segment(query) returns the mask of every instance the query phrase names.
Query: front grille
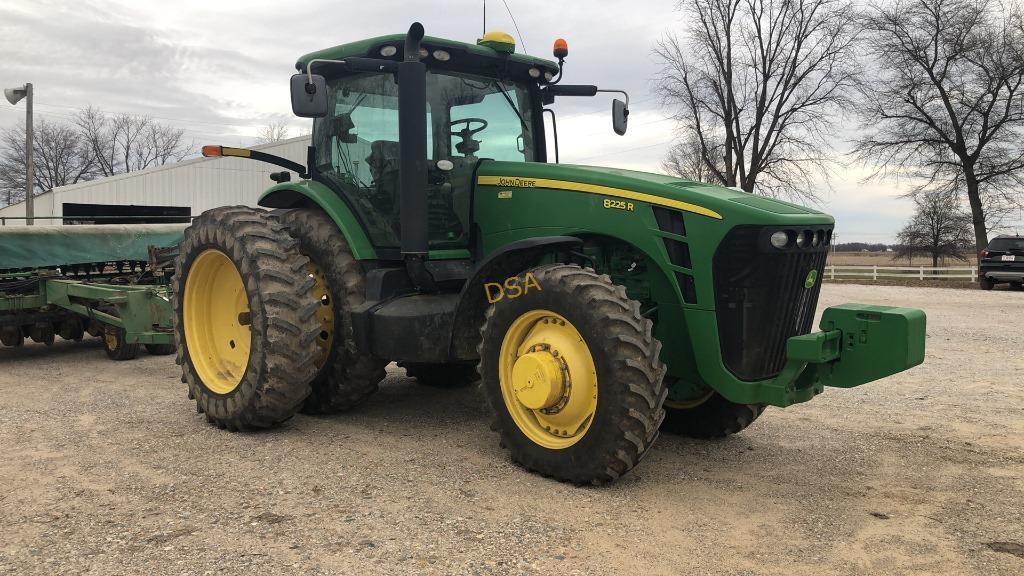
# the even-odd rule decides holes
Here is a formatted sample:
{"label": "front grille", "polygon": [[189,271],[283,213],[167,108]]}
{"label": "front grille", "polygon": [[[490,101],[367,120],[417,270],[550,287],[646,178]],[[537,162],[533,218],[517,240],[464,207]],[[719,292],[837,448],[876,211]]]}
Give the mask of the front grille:
{"label": "front grille", "polygon": [[[828,248],[826,240],[814,247],[799,248],[795,246],[782,250],[772,247],[768,239],[778,228],[738,227],[728,234],[716,252],[714,259],[714,275],[716,306],[721,351],[725,365],[739,379],[749,381],[773,378],[781,371],[785,362],[786,342],[791,336],[809,333],[814,317]],[[822,230],[822,238],[830,238],[830,227],[812,226],[812,233]],[[806,287],[809,273],[816,270],[816,280],[810,288]]]}

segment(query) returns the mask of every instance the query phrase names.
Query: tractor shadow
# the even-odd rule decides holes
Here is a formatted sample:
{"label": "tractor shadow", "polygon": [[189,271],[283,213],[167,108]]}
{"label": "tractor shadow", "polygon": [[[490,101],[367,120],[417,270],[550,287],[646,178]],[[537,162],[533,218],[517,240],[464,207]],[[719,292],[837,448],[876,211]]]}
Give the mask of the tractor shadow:
{"label": "tractor shadow", "polygon": [[[344,435],[352,427],[371,432],[382,441],[457,443],[459,448],[483,459],[498,458],[504,463],[509,463],[508,453],[499,447],[499,435],[489,429],[490,417],[477,383],[457,388],[439,388],[421,385],[414,379],[406,376],[403,369],[391,365],[377,393],[356,409],[341,415],[303,416],[293,426],[310,425],[323,433]],[[746,432],[722,439],[694,439],[662,433],[638,467],[615,483],[594,489],[604,491],[612,486],[627,487],[636,482],[677,485],[704,481],[744,477],[753,471],[768,474],[782,466],[795,464],[789,451],[773,445],[772,434],[764,435],[765,428],[775,428],[770,423],[755,422]],[[541,478],[515,467],[524,477],[535,478],[542,482],[561,483],[555,480]],[[812,474],[811,464],[807,463],[805,474]]]}

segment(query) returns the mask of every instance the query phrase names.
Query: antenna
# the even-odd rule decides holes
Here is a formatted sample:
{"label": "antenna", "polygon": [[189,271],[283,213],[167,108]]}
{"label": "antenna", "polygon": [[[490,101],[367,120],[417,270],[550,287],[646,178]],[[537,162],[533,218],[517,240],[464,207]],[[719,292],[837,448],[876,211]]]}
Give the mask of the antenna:
{"label": "antenna", "polygon": [[487,31],[486,24],[486,0],[483,0],[483,30],[481,34],[486,35]]}
{"label": "antenna", "polygon": [[527,51],[526,46],[516,21],[508,4],[507,0],[501,0],[505,6],[509,16],[514,26],[516,31],[519,38],[520,44],[523,48],[524,55]]}

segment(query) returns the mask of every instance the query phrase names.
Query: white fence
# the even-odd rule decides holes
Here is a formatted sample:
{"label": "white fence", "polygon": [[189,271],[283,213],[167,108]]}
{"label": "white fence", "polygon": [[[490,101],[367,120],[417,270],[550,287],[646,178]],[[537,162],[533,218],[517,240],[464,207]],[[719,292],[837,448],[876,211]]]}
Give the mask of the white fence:
{"label": "white fence", "polygon": [[873,280],[886,279],[949,280],[968,280],[975,283],[978,278],[978,270],[976,266],[966,267],[930,267],[926,266],[908,267],[890,267],[846,265],[827,265],[824,272],[825,278],[829,280],[846,279],[869,279]]}

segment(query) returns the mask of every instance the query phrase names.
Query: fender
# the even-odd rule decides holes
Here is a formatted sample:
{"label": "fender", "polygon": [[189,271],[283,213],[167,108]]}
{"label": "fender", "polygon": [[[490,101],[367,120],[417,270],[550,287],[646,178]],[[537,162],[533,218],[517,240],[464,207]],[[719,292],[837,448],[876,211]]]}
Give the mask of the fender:
{"label": "fender", "polygon": [[356,260],[373,260],[378,257],[362,225],[350,207],[332,190],[322,183],[310,180],[303,181],[283,183],[270,188],[260,197],[257,205],[270,208],[291,208],[315,206],[320,208],[335,222],[347,241]]}
{"label": "fender", "polygon": [[583,241],[579,238],[571,236],[551,236],[524,239],[503,246],[492,253],[478,265],[462,288],[454,317],[450,350],[450,358],[457,360],[476,359],[476,343],[479,339],[479,330],[488,304],[483,287],[484,283],[496,281],[500,282],[509,277],[535,265],[543,257],[553,253],[564,252],[582,247]]}

